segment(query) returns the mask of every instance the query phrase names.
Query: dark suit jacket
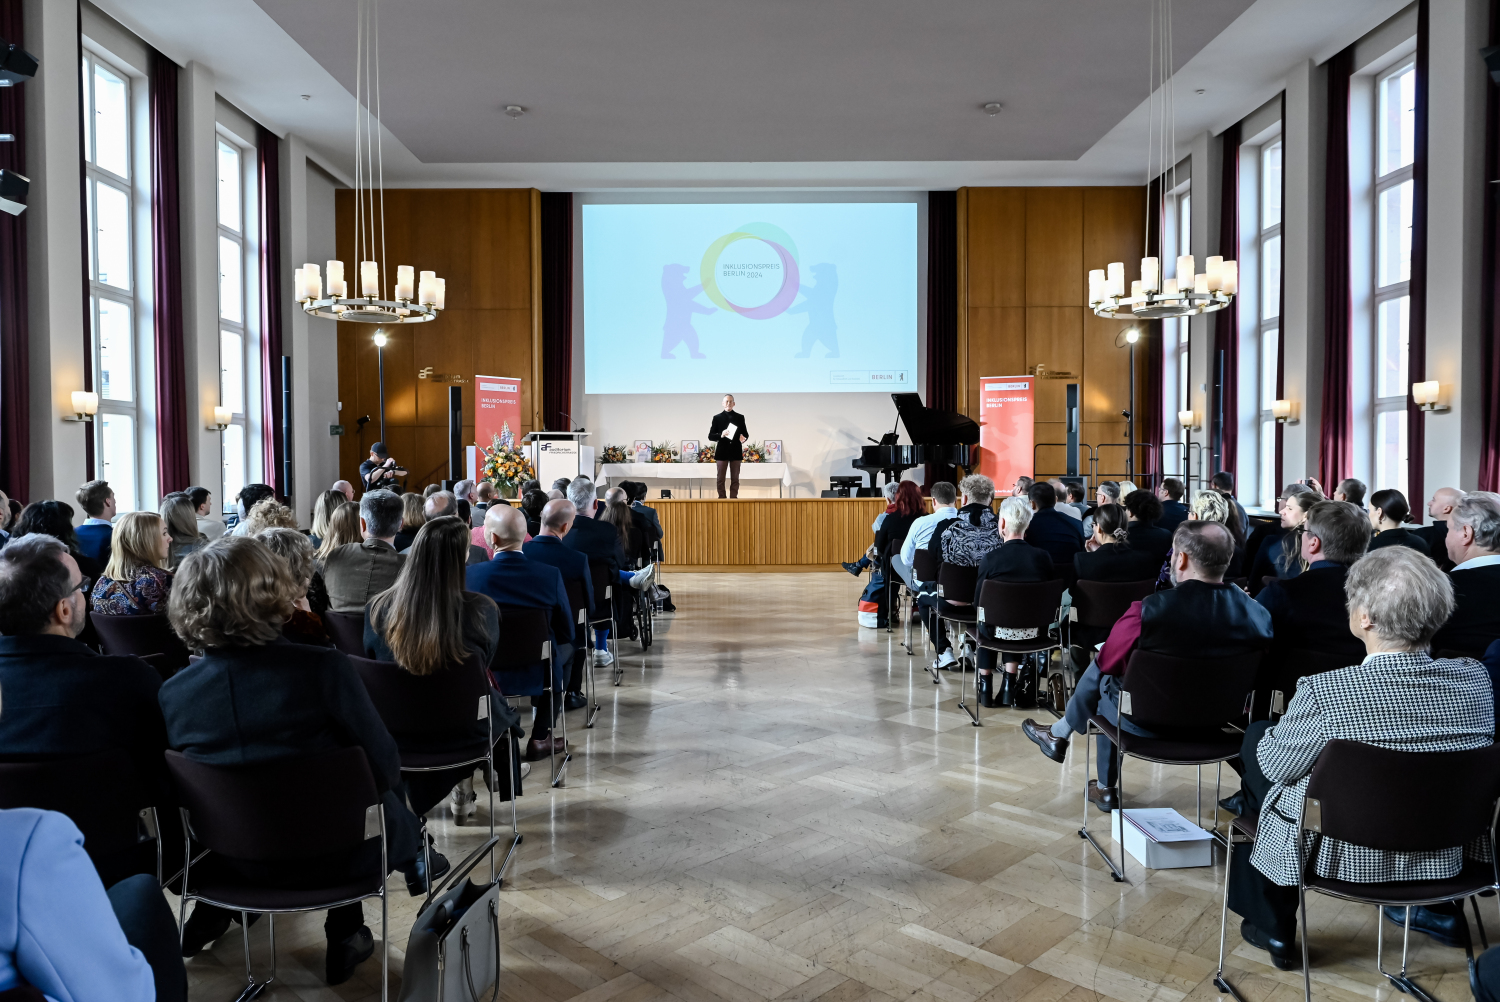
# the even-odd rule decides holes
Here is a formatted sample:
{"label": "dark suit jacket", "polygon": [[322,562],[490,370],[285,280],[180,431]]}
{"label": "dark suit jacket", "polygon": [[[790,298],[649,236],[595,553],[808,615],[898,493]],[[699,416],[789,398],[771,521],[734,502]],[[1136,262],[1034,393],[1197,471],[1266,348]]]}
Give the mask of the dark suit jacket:
{"label": "dark suit jacket", "polygon": [[[588,558],[583,554],[567,547],[564,539],[544,535],[538,536],[523,544],[522,552],[530,561],[551,566],[559,571],[565,583],[576,580],[581,580],[587,599],[588,614],[591,621],[596,617],[595,599],[589,567]],[[587,638],[574,629],[575,645],[581,645]]]}
{"label": "dark suit jacket", "polygon": [[[707,439],[715,448],[715,461],[741,461],[743,457],[742,443],[738,439],[743,435],[749,437],[744,417],[736,411],[721,411],[713,417]],[[730,423],[736,424],[736,431],[732,441],[721,438]]]}
{"label": "dark suit jacket", "polygon": [[1158,567],[1165,561],[1172,547],[1172,533],[1154,524],[1140,521],[1130,521],[1127,526],[1127,538],[1132,548],[1151,555]]}
{"label": "dark suit jacket", "polygon": [[155,795],[160,807],[167,785],[163,754],[168,742],[157,695],[162,684],[158,673],[144,661],[130,656],[101,656],[77,640],[52,635],[0,636],[0,758],[13,760],[83,756],[114,749],[130,757],[146,794]]}
{"label": "dark suit jacket", "polygon": [[[489,563],[468,567],[466,574],[466,588],[487,595],[500,605],[548,610],[549,636],[554,648],[554,671],[560,683],[566,681],[569,658],[557,650],[559,643],[568,644],[574,636],[575,626],[562,575],[556,568],[529,558],[521,551],[499,551]],[[497,679],[506,695],[537,695],[547,688],[544,663],[539,661],[523,670]]]}
{"label": "dark suit jacket", "polygon": [[655,538],[659,540],[664,538],[664,532],[661,525],[658,512],[654,508],[637,501],[631,504],[632,511],[639,514],[651,522],[655,530]]}
{"label": "dark suit jacket", "polygon": [[1084,550],[1085,536],[1081,521],[1050,508],[1035,511],[1024,537],[1025,542],[1048,553],[1053,564],[1060,568],[1062,577],[1071,583],[1074,556]]}
{"label": "dark suit jacket", "polygon": [[396,744],[381,720],[361,680],[344,654],[334,649],[292,644],[278,638],[265,646],[212,648],[161,686],[159,697],[170,746],[192,759],[210,764],[232,766],[271,762],[355,745],[364,749],[377,785],[383,794],[400,783],[400,761]]}
{"label": "dark suit jacket", "polygon": [[895,551],[899,551],[912,525],[921,515],[901,515],[893,512],[885,514],[875,535],[874,545],[878,554],[883,554],[888,546],[893,543]]}
{"label": "dark suit jacket", "polygon": [[1454,565],[1448,557],[1446,545],[1447,521],[1434,521],[1431,525],[1416,527],[1411,529],[1412,534],[1418,536],[1426,542],[1428,546],[1429,556],[1445,571],[1451,571]]}
{"label": "dark suit jacket", "polygon": [[[1430,557],[1431,553],[1426,539],[1415,530],[1403,526],[1382,531],[1373,537],[1368,548],[1370,552],[1386,547],[1398,545],[1405,546]],[[1446,543],[1442,551],[1446,557]]]}
{"label": "dark suit jacket", "polygon": [[1155,525],[1171,533],[1184,521],[1188,518],[1190,511],[1189,507],[1181,502],[1170,500],[1162,500],[1163,515],[1155,521]]}
{"label": "dark suit jacket", "polygon": [[1019,582],[1038,582],[1059,579],[1052,558],[1043,550],[1028,543],[1023,539],[1011,539],[985,554],[978,566],[976,589],[973,600],[975,605],[979,604],[984,582],[991,579],[1000,581]]}
{"label": "dark suit jacket", "polygon": [[592,563],[606,565],[612,574],[629,566],[618,532],[612,524],[581,515],[574,520],[571,530],[563,541],[563,545],[586,556]]}
{"label": "dark suit jacket", "polygon": [[112,525],[86,524],[76,527],[75,532],[80,552],[101,564],[107,564],[111,548],[112,534]]}
{"label": "dark suit jacket", "polygon": [[1348,570],[1346,566],[1330,561],[1319,559],[1296,577],[1272,581],[1259,591],[1255,600],[1271,613],[1273,630],[1270,661],[1283,664],[1294,652],[1304,651],[1341,659],[1344,667],[1361,664],[1366,654],[1365,645],[1348,630],[1349,621],[1344,586]]}
{"label": "dark suit jacket", "polygon": [[357,544],[345,544],[328,555],[324,562],[322,573],[332,611],[344,613],[362,612],[369,600],[393,585],[406,558],[390,545],[376,539],[367,539]]}
{"label": "dark suit jacket", "polygon": [[1162,562],[1155,559],[1154,554],[1120,543],[1108,543],[1091,552],[1084,550],[1075,555],[1073,562],[1076,579],[1113,583],[1125,583],[1157,580]]}
{"label": "dark suit jacket", "polygon": [[1474,657],[1481,655],[1493,641],[1500,637],[1500,565],[1487,565],[1449,573],[1454,588],[1455,610],[1449,621],[1438,632],[1431,644],[1431,651],[1455,650]]}

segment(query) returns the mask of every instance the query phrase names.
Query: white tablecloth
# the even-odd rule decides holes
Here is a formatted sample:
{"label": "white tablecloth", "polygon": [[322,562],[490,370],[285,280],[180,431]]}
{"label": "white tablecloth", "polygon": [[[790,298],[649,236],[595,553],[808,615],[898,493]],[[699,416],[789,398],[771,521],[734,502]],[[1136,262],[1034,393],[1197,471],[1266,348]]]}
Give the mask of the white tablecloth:
{"label": "white tablecloth", "polygon": [[[599,478],[607,481],[629,479],[685,480],[711,480],[717,478],[717,465],[713,463],[607,463],[600,467]],[[790,487],[792,482],[788,463],[742,463],[740,467],[740,480],[779,480],[784,487]]]}

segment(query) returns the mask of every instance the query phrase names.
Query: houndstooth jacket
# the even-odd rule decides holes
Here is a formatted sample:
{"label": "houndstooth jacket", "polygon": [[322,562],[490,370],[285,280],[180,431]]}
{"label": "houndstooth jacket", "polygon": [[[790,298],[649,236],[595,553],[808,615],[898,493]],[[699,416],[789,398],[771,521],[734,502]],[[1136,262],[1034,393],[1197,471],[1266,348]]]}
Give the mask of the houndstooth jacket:
{"label": "houndstooth jacket", "polygon": [[[1494,705],[1488,673],[1481,664],[1470,659],[1435,660],[1422,652],[1371,655],[1362,664],[1302,678],[1285,714],[1257,745],[1258,764],[1272,785],[1263,803],[1251,863],[1277,885],[1296,886],[1299,874],[1294,842],[1306,790],[1315,759],[1329,740],[1344,739],[1402,751],[1429,752],[1468,750],[1491,745],[1494,737]],[[1443,879],[1458,874],[1465,854],[1487,856],[1478,845],[1421,853],[1386,852],[1325,838],[1320,840],[1315,870],[1319,875],[1354,882]],[[1311,851],[1313,835],[1305,834],[1304,851]]]}

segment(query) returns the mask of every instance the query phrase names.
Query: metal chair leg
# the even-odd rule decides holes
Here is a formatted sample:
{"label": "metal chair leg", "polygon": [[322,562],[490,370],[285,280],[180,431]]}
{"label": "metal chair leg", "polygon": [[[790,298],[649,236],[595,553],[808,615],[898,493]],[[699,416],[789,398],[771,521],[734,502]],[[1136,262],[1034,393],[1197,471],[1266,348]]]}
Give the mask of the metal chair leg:
{"label": "metal chair leg", "polygon": [[274,914],[268,914],[268,927],[271,931],[271,961],[272,969],[271,976],[264,981],[256,981],[253,971],[249,933],[248,911],[240,910],[240,916],[246,976],[246,985],[237,998],[235,1002],[248,1002],[260,996],[275,980]]}
{"label": "metal chair leg", "polygon": [[1128,882],[1123,870],[1123,830],[1121,842],[1121,861],[1119,867],[1089,829],[1087,824],[1089,803],[1087,796],[1088,783],[1091,772],[1090,756],[1092,751],[1089,738],[1102,733],[1090,722],[1086,731],[1082,736],[1084,738],[1082,754],[1085,761],[1085,780],[1082,791],[1083,812],[1081,828],[1078,833],[1080,837],[1088,841],[1110,868],[1113,879],[1117,882]]}
{"label": "metal chair leg", "polygon": [[1232,828],[1229,833],[1229,843],[1225,855],[1224,889],[1221,906],[1221,928],[1220,932],[1218,966],[1214,979],[1214,984],[1221,993],[1230,995],[1238,1002],[1247,1002],[1227,979],[1224,970],[1227,922],[1227,895],[1231,877],[1233,838]]}

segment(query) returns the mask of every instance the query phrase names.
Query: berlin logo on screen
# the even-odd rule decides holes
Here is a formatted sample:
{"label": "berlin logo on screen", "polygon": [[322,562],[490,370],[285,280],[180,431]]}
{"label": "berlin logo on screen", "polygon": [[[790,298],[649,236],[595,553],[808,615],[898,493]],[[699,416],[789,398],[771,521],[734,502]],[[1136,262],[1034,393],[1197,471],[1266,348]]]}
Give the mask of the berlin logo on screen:
{"label": "berlin logo on screen", "polygon": [[[779,316],[787,310],[799,293],[800,279],[797,248],[791,237],[781,228],[765,222],[752,222],[741,226],[714,241],[705,252],[700,265],[700,275],[703,291],[715,305],[750,319],[764,320]],[[779,258],[780,266],[757,262],[738,267],[731,273],[743,277],[759,272],[771,277],[777,269],[781,272],[781,287],[770,299],[757,306],[741,306],[729,300],[720,289],[717,274],[723,253],[731,245],[744,240],[755,240],[769,246]]]}

